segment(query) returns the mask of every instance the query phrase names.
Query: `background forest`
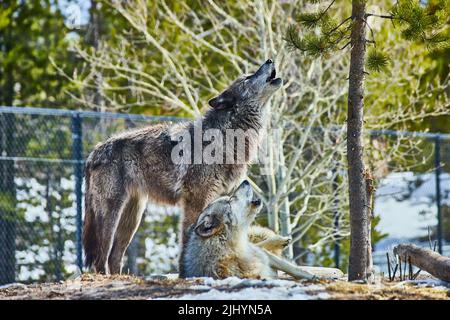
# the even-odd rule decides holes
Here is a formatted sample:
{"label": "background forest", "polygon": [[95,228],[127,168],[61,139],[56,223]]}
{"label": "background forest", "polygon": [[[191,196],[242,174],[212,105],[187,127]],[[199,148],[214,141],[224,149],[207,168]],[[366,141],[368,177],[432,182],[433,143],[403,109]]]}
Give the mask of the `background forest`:
{"label": "background forest", "polygon": [[[207,101],[216,95],[238,76],[251,71],[268,58],[274,59],[284,83],[282,90],[270,100],[267,138],[264,145],[268,166],[251,166],[251,175],[266,206],[258,221],[283,234],[293,235],[293,245],[285,254],[299,262],[331,266],[335,264],[336,244],[340,243],[339,267],[345,271],[348,252],[348,206],[345,151],[345,129],[349,57],[347,48],[316,58],[294,51],[286,39],[289,28],[300,14],[324,5],[319,1],[171,0],[145,1],[34,0],[22,1],[7,0],[0,4],[0,106],[34,107],[193,118],[208,109]],[[9,217],[22,222],[14,226],[16,273],[22,281],[64,278],[75,271],[75,221],[73,172],[70,163],[13,162],[1,160],[0,212],[4,221]],[[370,25],[376,43],[382,43],[387,61],[383,69],[366,74],[365,130],[388,130],[450,133],[449,74],[450,48],[444,45],[431,48],[424,43],[410,43],[401,40],[402,27],[394,22],[371,20]],[[398,202],[416,197],[417,190],[429,183],[434,163],[434,145],[425,139],[367,134],[365,144],[366,165],[371,169],[378,187],[372,235],[374,246],[390,234],[383,227],[383,214],[402,215],[383,203],[383,196],[394,194]],[[13,115],[2,114],[0,153],[22,157],[70,160],[72,150],[69,117]],[[178,210],[171,208],[162,208],[150,205],[140,230],[128,253],[128,271],[141,274],[174,271],[177,257]],[[94,145],[117,131],[147,125],[148,121],[118,120],[94,117],[83,122],[83,155],[87,155]],[[444,239],[450,242],[450,189],[450,142],[443,145],[441,153]],[[423,231],[414,238],[427,241],[426,229],[435,199],[432,190],[421,197],[420,217],[424,217]],[[368,1],[369,11],[380,14],[388,12],[392,1]],[[349,6],[343,1],[337,1],[332,8],[334,15],[343,19],[348,16]],[[427,1],[422,5],[444,4],[447,15],[450,11],[448,1]],[[301,35],[312,30],[300,24],[298,30]],[[435,237],[435,225],[431,224],[431,236]]]}

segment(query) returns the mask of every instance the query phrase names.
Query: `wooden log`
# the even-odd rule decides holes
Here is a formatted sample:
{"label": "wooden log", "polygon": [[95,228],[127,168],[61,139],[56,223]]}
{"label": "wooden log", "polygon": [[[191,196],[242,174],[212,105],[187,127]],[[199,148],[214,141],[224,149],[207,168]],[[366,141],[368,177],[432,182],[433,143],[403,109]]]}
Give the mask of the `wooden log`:
{"label": "wooden log", "polygon": [[394,254],[399,256],[403,260],[404,264],[408,262],[403,259],[410,259],[411,263],[421,269],[426,271],[435,277],[444,281],[450,282],[450,258],[442,256],[438,253],[431,250],[422,248],[417,246],[413,244],[400,244],[394,248]]}

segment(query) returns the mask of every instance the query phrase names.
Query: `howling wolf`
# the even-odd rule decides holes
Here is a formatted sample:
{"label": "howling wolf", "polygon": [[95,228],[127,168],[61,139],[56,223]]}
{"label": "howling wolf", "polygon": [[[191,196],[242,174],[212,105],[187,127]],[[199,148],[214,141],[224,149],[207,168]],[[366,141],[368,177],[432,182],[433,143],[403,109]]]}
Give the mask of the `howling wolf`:
{"label": "howling wolf", "polygon": [[[208,101],[211,108],[200,120],[176,124],[159,124],[117,135],[96,146],[87,159],[85,170],[86,186],[83,240],[86,267],[93,267],[97,273],[121,273],[123,255],[138,227],[148,199],[157,203],[181,206],[184,212],[181,229],[182,245],[186,242],[186,230],[194,222],[205,207],[216,198],[233,190],[246,175],[247,165],[256,154],[263,123],[262,115],[264,106],[269,98],[282,84],[282,80],[277,77],[273,60],[268,60],[253,74],[240,77],[218,96]],[[230,129],[237,129],[252,133],[245,141],[245,158],[243,162],[237,163],[222,162],[205,164],[201,162],[179,163],[173,161],[173,149],[178,146],[181,132],[187,132],[194,149],[205,144],[203,140],[195,141],[197,129],[202,133],[210,129],[214,129],[225,136]],[[231,150],[233,160],[237,149]]]}
{"label": "howling wolf", "polygon": [[[315,275],[287,261],[276,255],[289,243],[289,238],[278,236],[270,230],[259,227],[251,226],[262,205],[260,200],[254,197],[252,189],[248,181],[244,180],[238,188],[229,196],[220,197],[209,204],[199,216],[197,222],[190,226],[187,232],[188,239],[185,248],[182,253],[181,262],[184,272],[183,277],[211,277],[217,279],[221,279],[234,276],[241,278],[276,278],[278,269],[298,278],[314,279]],[[254,241],[261,235],[264,241]]]}

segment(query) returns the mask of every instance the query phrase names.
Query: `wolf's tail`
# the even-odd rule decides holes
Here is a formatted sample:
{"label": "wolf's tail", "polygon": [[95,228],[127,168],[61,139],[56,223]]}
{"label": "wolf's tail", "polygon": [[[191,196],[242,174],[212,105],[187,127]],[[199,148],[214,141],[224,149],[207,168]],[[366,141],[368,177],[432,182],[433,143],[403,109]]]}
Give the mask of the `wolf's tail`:
{"label": "wolf's tail", "polygon": [[96,218],[92,203],[92,196],[90,186],[91,164],[89,160],[87,160],[85,168],[85,216],[83,228],[83,244],[85,255],[85,266],[90,269],[94,263],[99,244],[98,234],[99,230],[97,230],[98,227],[96,222]]}

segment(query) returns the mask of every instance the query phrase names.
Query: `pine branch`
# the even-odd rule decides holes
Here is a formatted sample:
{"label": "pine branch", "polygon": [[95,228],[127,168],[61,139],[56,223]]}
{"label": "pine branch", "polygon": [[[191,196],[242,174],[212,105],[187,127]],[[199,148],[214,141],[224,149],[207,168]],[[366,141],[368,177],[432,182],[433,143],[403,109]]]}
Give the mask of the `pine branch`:
{"label": "pine branch", "polygon": [[297,20],[300,24],[302,24],[307,27],[310,28],[316,27],[321,20],[325,17],[328,11],[335,2],[337,0],[332,0],[325,10],[320,11],[317,13],[306,13],[298,15]]}
{"label": "pine branch", "polygon": [[302,44],[302,40],[297,29],[297,26],[293,24],[292,24],[287,27],[286,37],[283,39],[287,42],[288,46],[292,49],[297,49],[301,51],[305,51]]}
{"label": "pine branch", "polygon": [[[427,33],[433,32],[439,29],[444,28],[448,25],[447,0],[437,2],[433,1],[428,2],[427,6],[421,5],[418,1],[408,0],[404,0],[397,3],[391,11],[391,14],[395,20],[405,27],[402,31],[402,36],[407,40],[419,40],[425,42],[432,42],[433,37],[427,36]],[[445,35],[440,34],[444,36],[437,42],[445,42]]]}
{"label": "pine branch", "polygon": [[394,16],[390,15],[382,15],[370,13],[366,13],[365,15],[366,19],[368,17],[374,16],[372,17],[377,17],[387,19],[392,19],[390,20],[394,19]]}
{"label": "pine branch", "polygon": [[344,50],[345,48],[351,44],[351,41],[348,41],[344,46],[340,48],[340,50]]}
{"label": "pine branch", "polygon": [[352,19],[354,18],[351,16],[350,16],[345,19],[338,25],[328,32],[324,34],[329,35],[333,33],[333,32],[337,30],[347,22]]}
{"label": "pine branch", "polygon": [[285,39],[292,48],[297,49],[305,53],[307,53],[313,56],[318,56],[322,54],[331,49],[332,45],[325,37],[321,36],[312,35],[312,34],[307,35],[303,38],[300,37],[295,26],[292,25],[288,27],[287,38]]}
{"label": "pine branch", "polygon": [[328,6],[323,12],[324,15],[331,7],[335,2],[335,0],[332,0],[332,1]]}
{"label": "pine branch", "polygon": [[321,18],[324,17],[319,13],[303,13],[298,15],[297,16],[297,22],[309,29],[315,28],[319,23]]}
{"label": "pine branch", "polygon": [[374,34],[373,30],[367,21],[366,17],[364,20],[365,25],[368,27],[371,34],[372,40],[366,40],[366,42],[371,43],[373,43],[376,47],[376,43]]}
{"label": "pine branch", "polygon": [[[387,19],[391,21],[398,21],[400,25],[405,27],[401,31],[403,38],[410,40],[419,40],[426,43],[429,49],[446,47],[450,45],[450,36],[444,26],[448,23],[448,15],[446,12],[447,8],[445,4],[447,0],[429,1],[426,6],[420,3],[416,0],[398,0],[390,12],[390,14],[384,14],[366,13],[364,16],[364,22],[370,32],[370,38],[366,39],[366,43],[371,43],[376,47],[375,33],[366,19],[370,16]],[[310,34],[304,37],[300,36],[298,31],[295,26],[289,26],[286,40],[291,47],[313,56],[317,56],[335,50],[344,50],[350,43],[346,42],[344,46],[339,47],[339,44],[347,37],[352,24],[345,25],[354,18],[351,15],[338,24],[328,15],[328,11],[336,0],[332,0],[325,9],[315,13],[309,13],[299,14],[297,22],[308,28],[320,27],[320,35],[314,35]],[[379,51],[371,51],[368,55],[369,60],[367,64],[368,68],[378,72],[385,68],[388,62],[387,56]],[[444,30],[435,30],[440,28]]]}
{"label": "pine branch", "polygon": [[428,37],[425,37],[425,41],[427,42],[427,46],[429,50],[434,50],[446,48],[450,47],[450,37],[447,32],[443,31],[444,32],[438,32]]}
{"label": "pine branch", "polygon": [[371,49],[368,54],[366,62],[366,65],[368,69],[376,72],[379,72],[386,68],[389,61],[389,58],[384,53],[380,51],[375,49]]}

